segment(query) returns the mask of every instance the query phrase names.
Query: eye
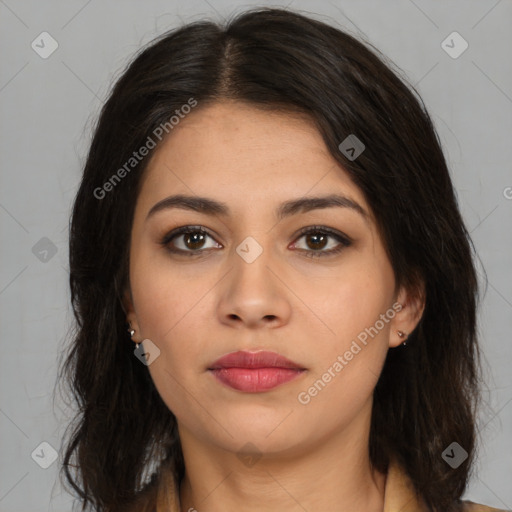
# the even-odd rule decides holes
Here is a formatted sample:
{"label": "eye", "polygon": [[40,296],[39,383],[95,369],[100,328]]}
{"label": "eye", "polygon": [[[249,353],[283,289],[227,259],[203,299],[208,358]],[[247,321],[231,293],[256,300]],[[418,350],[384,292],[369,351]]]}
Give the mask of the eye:
{"label": "eye", "polygon": [[200,226],[183,226],[172,231],[165,236],[160,243],[167,248],[170,252],[191,255],[189,256],[200,254],[204,249],[221,248],[222,246],[216,242],[215,242],[209,246],[205,246],[205,241],[209,238],[214,239],[205,229]]}
{"label": "eye", "polygon": [[[352,244],[352,240],[347,236],[330,228],[323,226],[312,226],[301,229],[299,238],[292,245],[293,248],[303,252],[305,257],[317,257],[328,256],[336,254]],[[164,236],[160,243],[171,253],[190,256],[194,256],[202,254],[206,249],[222,248],[222,245],[216,242],[210,234],[201,226],[182,226],[172,231]],[[306,247],[300,247],[298,243],[303,237]],[[209,246],[204,245],[209,237],[212,241]],[[330,245],[331,247],[326,250],[324,249]]]}
{"label": "eye", "polygon": [[[301,235],[298,240],[304,238],[306,247],[299,247],[297,242],[292,243],[294,248],[305,252],[305,257],[320,257],[333,255],[338,253],[352,244],[352,240],[341,233],[324,226],[314,226],[301,229]],[[330,249],[324,250],[324,249],[330,245]],[[329,245],[329,239],[331,239],[331,243]]]}

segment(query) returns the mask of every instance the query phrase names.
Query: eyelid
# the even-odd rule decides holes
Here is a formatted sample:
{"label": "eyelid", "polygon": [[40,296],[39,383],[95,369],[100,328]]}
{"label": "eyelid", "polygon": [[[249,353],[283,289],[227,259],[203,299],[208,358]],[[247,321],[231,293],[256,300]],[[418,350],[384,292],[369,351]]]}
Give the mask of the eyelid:
{"label": "eyelid", "polygon": [[202,225],[183,225],[171,230],[164,235],[162,239],[161,243],[168,243],[173,238],[178,235],[183,234],[190,232],[199,232],[207,235],[213,238],[215,237]]}
{"label": "eyelid", "polygon": [[332,237],[340,239],[348,244],[353,243],[353,239],[344,233],[330,227],[321,225],[311,225],[300,229],[297,235],[296,234],[296,239],[302,236],[311,232],[321,232],[332,236]]}

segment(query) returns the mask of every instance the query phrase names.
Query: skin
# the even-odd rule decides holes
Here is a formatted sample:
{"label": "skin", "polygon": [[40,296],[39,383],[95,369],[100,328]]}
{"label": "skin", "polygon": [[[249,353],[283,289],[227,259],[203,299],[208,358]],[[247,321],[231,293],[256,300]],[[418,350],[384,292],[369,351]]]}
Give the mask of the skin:
{"label": "skin", "polygon": [[[403,342],[396,331],[412,332],[420,318],[424,305],[405,289],[396,289],[394,273],[377,230],[375,219],[362,193],[328,151],[319,132],[307,118],[289,114],[266,112],[240,102],[225,101],[196,109],[178,124],[151,157],[136,204],[130,251],[130,287],[125,296],[126,317],[135,331],[134,342],[150,339],[162,352],[148,368],[160,396],[176,416],[187,472],[180,488],[181,509],[213,512],[229,510],[260,511],[375,511],[382,510],[386,475],[371,469],[368,446],[373,391],[388,351]],[[206,368],[225,353],[243,350],[273,350],[308,369],[300,377],[263,393],[246,393],[224,386]],[[403,307],[308,404],[301,404],[296,397],[308,389],[347,350],[359,333],[371,326],[398,301]],[[369,214],[367,219],[350,208],[333,207],[297,213],[278,222],[274,212],[281,203],[293,199],[333,194],[341,194],[357,202]],[[159,211],[146,220],[149,210],[159,201],[173,194],[208,197],[227,204],[231,213],[226,216],[212,215],[176,208]],[[323,245],[297,232],[303,227],[323,225],[350,237],[354,242],[337,254],[311,258],[306,254],[338,247],[340,242],[330,236]],[[189,226],[202,226],[212,234],[199,243],[180,234],[167,245],[187,250],[203,248],[201,256],[172,255],[160,242],[173,228]],[[235,250],[247,236],[253,237],[264,251],[249,264]],[[253,444],[260,457],[255,463],[245,463],[239,456],[247,442]]]}

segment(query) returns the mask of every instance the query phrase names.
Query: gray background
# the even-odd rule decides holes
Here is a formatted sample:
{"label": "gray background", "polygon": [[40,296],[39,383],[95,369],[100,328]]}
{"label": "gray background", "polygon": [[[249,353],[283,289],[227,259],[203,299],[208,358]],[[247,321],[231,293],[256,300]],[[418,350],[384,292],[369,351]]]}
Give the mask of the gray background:
{"label": "gray background", "polygon": [[[67,232],[70,209],[90,139],[91,126],[113,82],[135,51],[157,34],[181,24],[207,17],[218,20],[247,6],[280,5],[302,10],[370,41],[401,68],[418,89],[434,119],[451,168],[462,212],[480,255],[479,273],[487,272],[489,284],[480,313],[481,341],[486,360],[486,408],[481,412],[480,429],[482,444],[476,472],[465,498],[502,508],[512,509],[512,380],[510,371],[512,316],[512,236],[512,143],[512,1],[470,1],[291,1],[271,4],[213,0],[171,1],[32,1],[0,0],[0,33],[2,48],[0,75],[1,136],[0,141],[1,184],[0,191],[1,268],[0,273],[0,338],[2,343],[0,409],[0,512],[70,511],[73,500],[57,481],[58,461],[43,470],[30,455],[44,440],[59,451],[64,427],[71,414],[61,400],[52,401],[57,365],[71,320],[67,268]],[[440,43],[455,30],[470,44],[467,50],[455,60],[444,51]],[[58,49],[44,60],[30,45],[45,30],[58,42]],[[49,449],[36,450],[40,461],[48,461]]]}

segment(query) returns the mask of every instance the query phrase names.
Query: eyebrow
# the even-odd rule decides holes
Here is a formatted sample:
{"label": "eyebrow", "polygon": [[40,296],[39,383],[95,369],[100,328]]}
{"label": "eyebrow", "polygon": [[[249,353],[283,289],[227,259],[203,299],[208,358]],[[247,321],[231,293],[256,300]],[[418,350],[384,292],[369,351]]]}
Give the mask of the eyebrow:
{"label": "eyebrow", "polygon": [[[305,213],[313,210],[330,208],[334,207],[347,208],[358,213],[368,222],[370,217],[366,210],[357,202],[347,197],[336,194],[332,194],[325,196],[305,197],[284,202],[276,209],[276,216],[278,220],[300,213]],[[210,198],[204,197],[183,195],[179,194],[168,197],[156,203],[149,211],[146,217],[146,221],[158,212],[169,209],[181,209],[193,211],[208,215],[219,216],[229,216],[230,210],[226,204]]]}

